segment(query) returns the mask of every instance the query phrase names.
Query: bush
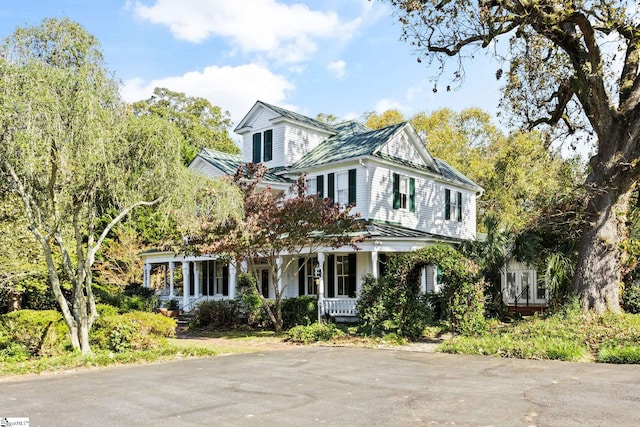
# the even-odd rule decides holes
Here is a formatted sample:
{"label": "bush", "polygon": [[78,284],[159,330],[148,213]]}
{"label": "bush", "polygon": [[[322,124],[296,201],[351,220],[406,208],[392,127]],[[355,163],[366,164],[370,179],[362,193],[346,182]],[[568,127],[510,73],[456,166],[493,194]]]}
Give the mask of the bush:
{"label": "bush", "polygon": [[[31,356],[37,356],[61,354],[71,348],[68,328],[59,312],[52,310],[37,311],[33,310],[19,310],[0,316],[0,349],[5,357],[11,354],[21,354],[25,352]],[[20,350],[16,345],[22,346],[24,350]]]}
{"label": "bush", "polygon": [[176,324],[175,320],[162,315],[145,312],[131,312],[120,315],[107,315],[96,320],[90,334],[91,344],[101,349],[119,352],[130,350],[146,350],[160,347],[165,344],[164,338],[175,336],[175,330]]}
{"label": "bush", "polygon": [[640,313],[640,280],[634,280],[634,281],[626,285],[623,291],[622,296],[622,306],[626,312],[635,314]]}
{"label": "bush", "polygon": [[360,298],[356,304],[361,321],[360,332],[369,335],[383,336],[396,334],[400,337],[407,338],[414,340],[420,337],[424,329],[433,316],[424,296],[419,294],[419,290],[408,286],[398,286],[392,282],[390,276],[377,279],[370,275],[364,275]]}
{"label": "bush", "polygon": [[237,294],[236,299],[239,305],[239,309],[242,315],[246,316],[246,321],[250,326],[254,326],[259,322],[261,315],[262,300],[256,288],[256,279],[253,275],[246,273],[240,273],[238,277]]}
{"label": "bush", "polygon": [[211,328],[218,329],[233,328],[239,326],[239,318],[240,308],[238,302],[234,300],[222,300],[218,301],[213,300],[202,302],[195,308],[190,326],[200,328]]}
{"label": "bush", "polygon": [[284,299],[281,306],[284,330],[300,325],[307,326],[315,322],[318,316],[317,299],[315,296],[300,296],[300,297]]}
{"label": "bush", "polygon": [[287,332],[290,342],[307,344],[311,342],[327,341],[336,338],[344,336],[346,334],[334,324],[318,323],[314,323],[307,326],[300,325],[292,328]]}

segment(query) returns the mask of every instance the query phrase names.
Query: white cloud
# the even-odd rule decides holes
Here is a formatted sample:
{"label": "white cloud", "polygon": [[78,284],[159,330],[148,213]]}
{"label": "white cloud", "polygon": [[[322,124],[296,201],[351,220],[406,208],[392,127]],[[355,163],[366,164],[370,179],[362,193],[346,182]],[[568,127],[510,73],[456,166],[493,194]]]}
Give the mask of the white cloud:
{"label": "white cloud", "polygon": [[255,64],[250,64],[235,67],[227,66],[220,67],[214,66],[207,67],[202,71],[189,72],[181,76],[173,76],[146,82],[139,78],[126,81],[121,91],[124,99],[128,102],[132,102],[148,98],[156,87],[165,87],[171,90],[185,93],[190,96],[202,97],[208,99],[211,103],[229,111],[233,121],[237,124],[256,101],[260,100],[278,105],[283,105],[287,92],[294,89],[294,85],[284,77],[273,73],[265,67]]}
{"label": "white cloud", "polygon": [[262,52],[281,62],[290,63],[306,60],[316,51],[318,41],[330,39],[349,39],[362,23],[361,17],[348,22],[342,22],[336,13],[312,10],[304,4],[284,4],[274,0],[246,0],[240,1],[218,0],[156,0],[153,5],[148,6],[136,1],[132,9],[136,15],[153,23],[166,25],[176,38],[192,42],[201,42],[210,37],[222,37],[230,40],[232,45],[247,53]]}
{"label": "white cloud", "polygon": [[327,65],[327,69],[338,79],[343,79],[346,73],[346,65],[345,61],[341,60],[337,60],[337,61],[332,62]]}
{"label": "white cloud", "polygon": [[378,113],[382,113],[387,110],[394,109],[404,113],[407,109],[406,106],[396,101],[388,99],[381,99],[376,102],[375,107],[375,111]]}

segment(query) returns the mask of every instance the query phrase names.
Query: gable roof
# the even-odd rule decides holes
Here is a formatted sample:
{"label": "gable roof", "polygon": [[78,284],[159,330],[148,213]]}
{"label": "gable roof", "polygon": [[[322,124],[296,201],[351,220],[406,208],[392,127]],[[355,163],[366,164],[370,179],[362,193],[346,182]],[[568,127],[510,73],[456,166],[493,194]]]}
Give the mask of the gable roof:
{"label": "gable roof", "polygon": [[[204,148],[198,155],[198,157],[220,170],[226,175],[233,176],[239,167],[245,164],[240,156],[222,152],[217,150]],[[269,168],[265,174],[264,179],[266,182],[277,183],[290,183],[291,181],[285,177],[278,174],[281,170],[281,168]]]}
{"label": "gable roof", "polygon": [[325,164],[341,160],[360,157],[374,154],[376,150],[383,146],[394,135],[407,124],[405,122],[398,124],[375,130],[371,130],[363,132],[358,132],[358,130],[367,129],[363,126],[346,125],[340,128],[343,131],[327,139],[305,155],[298,161],[291,165],[291,169],[296,170]]}
{"label": "gable roof", "polygon": [[477,191],[481,191],[484,190],[480,186],[443,160],[441,159],[435,159],[444,177],[453,181],[459,182],[476,188]]}
{"label": "gable roof", "polygon": [[262,108],[267,108],[282,118],[314,128],[324,131],[331,134],[336,134],[338,131],[331,125],[308,117],[290,110],[263,102],[258,100],[251,109],[239,123],[233,132],[240,133],[240,131],[247,126],[247,124],[257,111]]}

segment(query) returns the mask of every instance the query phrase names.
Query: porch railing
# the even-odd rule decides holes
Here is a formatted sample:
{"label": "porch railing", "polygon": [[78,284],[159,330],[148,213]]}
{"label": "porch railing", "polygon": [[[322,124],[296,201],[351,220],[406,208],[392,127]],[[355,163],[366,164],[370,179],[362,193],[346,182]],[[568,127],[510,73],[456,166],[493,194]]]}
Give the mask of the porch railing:
{"label": "porch railing", "polygon": [[323,299],[322,302],[323,313],[334,317],[347,316],[357,316],[356,299],[350,298],[332,298],[330,299]]}

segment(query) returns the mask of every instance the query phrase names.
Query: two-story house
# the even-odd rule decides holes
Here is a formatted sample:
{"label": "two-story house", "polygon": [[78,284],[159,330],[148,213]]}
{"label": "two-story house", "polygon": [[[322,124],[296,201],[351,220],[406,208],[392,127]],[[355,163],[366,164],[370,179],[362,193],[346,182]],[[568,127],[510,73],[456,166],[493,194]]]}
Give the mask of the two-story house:
{"label": "two-story house", "polygon": [[[373,131],[354,121],[331,125],[282,108],[258,101],[236,127],[235,132],[242,136],[242,157],[204,149],[191,164],[190,169],[211,177],[232,175],[239,165],[250,162],[263,164],[270,169],[264,180],[272,189],[286,191],[295,177],[307,174],[308,191],[344,205],[351,204],[367,224],[367,239],[358,245],[358,252],[351,248],[329,249],[306,260],[301,259],[281,275],[280,289],[285,288],[285,295],[289,297],[318,293],[323,312],[333,315],[353,315],[363,276],[368,273],[377,276],[383,271],[388,254],[411,251],[435,243],[453,244],[476,238],[476,199],[483,191],[478,185],[442,160],[433,158],[421,138],[407,121]],[[200,300],[234,298],[236,277],[241,265],[223,263],[214,257],[197,257],[164,252],[150,251],[142,255],[145,267],[144,286],[151,286],[152,271],[159,278],[164,298],[179,299],[183,308],[189,310]],[[272,281],[268,266],[258,266],[256,277],[265,297],[273,297]],[[423,274],[422,285],[425,291],[438,289],[437,268],[427,268]],[[183,290],[179,296],[174,273],[180,263]]]}

